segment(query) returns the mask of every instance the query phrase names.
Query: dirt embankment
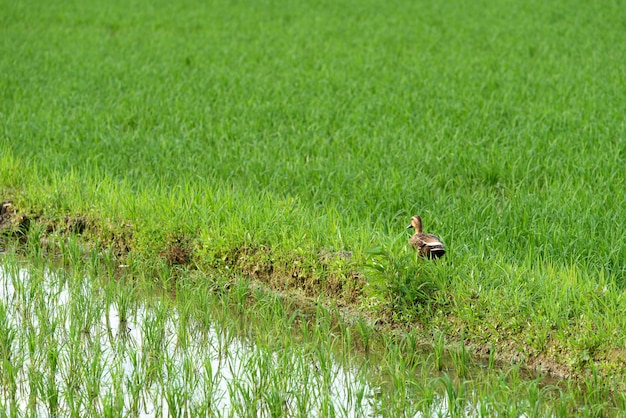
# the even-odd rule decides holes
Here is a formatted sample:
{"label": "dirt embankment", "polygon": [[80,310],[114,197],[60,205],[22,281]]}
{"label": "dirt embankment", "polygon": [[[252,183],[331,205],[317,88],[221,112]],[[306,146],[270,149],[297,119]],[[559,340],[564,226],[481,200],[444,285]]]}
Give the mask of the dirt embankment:
{"label": "dirt embankment", "polygon": [[[249,278],[257,285],[296,300],[298,305],[312,307],[324,296],[328,303],[336,307],[346,322],[353,323],[363,320],[381,332],[400,333],[417,329],[423,330],[423,347],[433,346],[434,336],[427,324],[395,322],[389,312],[379,311],[375,314],[360,309],[366,280],[353,261],[351,252],[322,250],[311,261],[300,255],[290,255],[286,257],[275,257],[272,249],[267,247],[243,247],[230,249],[213,254],[210,260],[198,259],[202,249],[190,237],[178,236],[172,238],[157,254],[170,265],[191,269],[201,266],[202,270],[211,269]],[[42,214],[24,214],[10,201],[3,201],[0,207],[0,251],[4,252],[10,243],[27,246],[31,240],[53,254],[59,238],[75,235],[84,240],[87,248],[101,248],[113,253],[120,265],[126,264],[124,259],[133,249],[133,229],[131,224],[111,225],[82,216],[51,219]],[[560,378],[575,378],[579,376],[574,369],[553,359],[545,353],[525,354],[517,344],[500,342],[494,355],[492,345],[482,345],[463,340],[463,335],[446,335],[450,350],[463,343],[478,357],[486,359],[491,356],[504,364],[522,363],[532,370],[538,370]],[[39,231],[37,237],[33,237],[33,227]],[[445,321],[456,321],[451,316]]]}
{"label": "dirt embankment", "polygon": [[0,206],[0,234],[10,237],[17,238],[21,240],[24,240],[29,229],[31,221],[29,217],[19,213],[11,201],[3,201]]}

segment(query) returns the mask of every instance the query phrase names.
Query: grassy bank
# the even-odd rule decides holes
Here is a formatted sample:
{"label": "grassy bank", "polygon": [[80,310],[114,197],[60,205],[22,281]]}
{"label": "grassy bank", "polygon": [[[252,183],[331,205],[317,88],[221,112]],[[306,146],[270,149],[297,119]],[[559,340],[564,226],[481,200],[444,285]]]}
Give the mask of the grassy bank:
{"label": "grassy bank", "polygon": [[[421,329],[426,340],[439,333],[502,356],[563,374],[626,371],[624,287],[626,283],[625,173],[624,70],[623,24],[618,5],[578,3],[451,2],[328,2],[146,3],[139,0],[126,2],[24,5],[2,1],[2,53],[0,57],[0,183],[3,198],[29,220],[25,241],[42,248],[72,233],[126,263],[140,263],[153,276],[179,265],[205,273],[235,271],[275,287],[315,298],[323,294],[372,317]],[[427,231],[437,233],[447,245],[446,259],[435,266],[414,261],[407,246],[404,228],[413,213],[422,214]],[[21,228],[14,214],[5,231]]]}

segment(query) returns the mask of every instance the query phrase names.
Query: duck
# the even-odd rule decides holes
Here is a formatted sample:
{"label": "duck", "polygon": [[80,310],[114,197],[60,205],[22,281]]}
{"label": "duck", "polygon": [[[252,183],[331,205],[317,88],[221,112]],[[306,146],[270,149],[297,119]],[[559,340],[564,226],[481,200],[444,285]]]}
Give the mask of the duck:
{"label": "duck", "polygon": [[415,229],[415,233],[409,240],[410,245],[417,250],[418,256],[422,256],[431,259],[436,259],[442,257],[445,253],[445,248],[440,238],[432,234],[427,234],[423,233],[423,223],[421,218],[418,214],[411,218],[411,223],[406,229]]}

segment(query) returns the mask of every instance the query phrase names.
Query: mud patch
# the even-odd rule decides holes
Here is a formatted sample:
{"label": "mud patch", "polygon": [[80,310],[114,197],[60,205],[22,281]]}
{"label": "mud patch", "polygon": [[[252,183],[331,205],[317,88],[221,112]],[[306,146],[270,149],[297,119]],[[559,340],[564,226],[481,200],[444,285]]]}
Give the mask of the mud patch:
{"label": "mud patch", "polygon": [[109,222],[96,222],[85,216],[65,216],[61,218],[49,218],[40,214],[26,214],[21,212],[12,201],[5,200],[0,205],[0,237],[4,236],[9,240],[18,239],[19,244],[25,244],[32,239],[46,251],[54,252],[58,237],[66,237],[71,235],[84,236],[84,240],[88,247],[94,245],[111,252],[118,258],[130,252],[132,239],[132,225],[125,223],[116,225]]}
{"label": "mud patch", "polygon": [[541,353],[530,358],[529,358],[526,364],[530,369],[539,371],[558,378],[564,379],[568,379],[573,377],[571,368],[565,366],[550,358],[544,354]]}
{"label": "mud patch", "polygon": [[31,219],[29,216],[20,213],[11,201],[3,201],[0,205],[0,234],[6,236],[19,238],[22,243],[24,241],[31,226]]}
{"label": "mud patch", "polygon": [[65,222],[65,230],[70,233],[78,235],[82,235],[89,226],[87,218],[82,216],[76,217],[72,217],[66,216],[64,220]]}
{"label": "mud patch", "polygon": [[178,265],[185,265],[191,262],[193,250],[189,239],[183,236],[179,236],[169,240],[166,248],[159,253],[160,256],[166,259],[167,263],[171,266]]}
{"label": "mud patch", "polygon": [[286,292],[300,295],[305,298],[316,298],[320,296],[327,296],[343,304],[355,303],[362,294],[365,283],[364,277],[355,269],[351,253],[344,251],[337,251],[320,250],[316,257],[308,258],[298,254],[286,254],[275,250],[269,246],[244,246],[237,248],[233,248],[216,255],[214,259],[213,267],[226,273],[236,272],[261,283],[278,292]]}

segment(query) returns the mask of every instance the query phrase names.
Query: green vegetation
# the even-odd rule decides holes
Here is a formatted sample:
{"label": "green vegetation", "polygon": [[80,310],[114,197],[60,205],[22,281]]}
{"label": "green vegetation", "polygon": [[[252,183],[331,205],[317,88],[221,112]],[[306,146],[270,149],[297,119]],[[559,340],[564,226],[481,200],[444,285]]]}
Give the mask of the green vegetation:
{"label": "green vegetation", "polygon": [[[617,410],[609,405],[611,382],[590,380],[588,391],[565,385],[545,385],[538,379],[523,378],[518,367],[507,371],[477,368],[462,346],[452,360],[438,371],[430,354],[420,351],[416,335],[410,333],[398,339],[363,326],[359,336],[333,312],[323,307],[301,309],[296,299],[283,298],[254,286],[249,280],[239,280],[226,290],[224,281],[193,277],[177,281],[174,298],[144,280],[136,283],[132,267],[112,281],[98,253],[91,253],[86,261],[69,262],[66,269],[53,268],[41,262],[26,264],[7,254],[0,267],[0,349],[3,358],[0,368],[0,410],[8,416],[255,416],[414,416],[420,412],[432,416],[463,416],[463,412],[479,416],[584,416],[613,415]],[[366,335],[376,340],[376,354],[364,356],[359,349]],[[73,256],[68,246],[60,255],[66,263]],[[212,290],[216,286],[223,288],[219,293]],[[625,403],[624,394],[617,398]]]}
{"label": "green vegetation", "polygon": [[[92,249],[108,260],[111,277],[120,273],[116,265],[129,265],[136,276],[172,289],[185,276],[244,278],[315,301],[346,306],[382,323],[418,330],[421,342],[465,346],[495,362],[515,361],[563,375],[616,376],[620,386],[626,369],[626,232],[622,221],[626,216],[625,42],[622,7],[618,3],[562,2],[363,1],[313,2],[248,1],[112,2],[23,3],[0,0],[0,198],[14,202],[1,216],[2,246],[20,241],[39,257],[55,254],[70,235],[82,238],[70,252],[77,261]],[[408,247],[405,226],[415,212],[423,216],[426,231],[438,234],[448,246],[445,258],[435,264],[415,260]]]}

